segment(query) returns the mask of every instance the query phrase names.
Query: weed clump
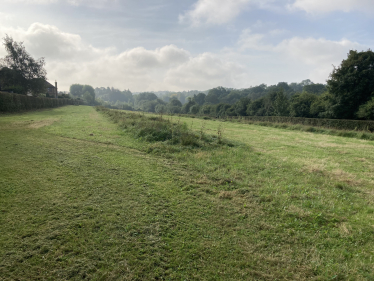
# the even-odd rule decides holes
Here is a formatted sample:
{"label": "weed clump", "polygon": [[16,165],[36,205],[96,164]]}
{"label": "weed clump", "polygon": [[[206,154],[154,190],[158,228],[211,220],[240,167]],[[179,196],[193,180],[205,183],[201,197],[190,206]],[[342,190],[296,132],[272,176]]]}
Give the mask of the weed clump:
{"label": "weed clump", "polygon": [[167,149],[170,153],[176,149],[166,148],[169,145],[176,145],[193,148],[202,147],[208,145],[210,146],[225,145],[233,146],[225,141],[222,137],[222,129],[219,129],[217,136],[206,135],[203,131],[204,127],[199,132],[195,132],[188,128],[187,124],[179,121],[175,123],[161,116],[149,116],[139,113],[128,113],[109,109],[102,107],[96,107],[96,110],[105,114],[115,123],[138,139],[153,143],[163,143],[160,145],[155,144],[147,150],[151,152]]}

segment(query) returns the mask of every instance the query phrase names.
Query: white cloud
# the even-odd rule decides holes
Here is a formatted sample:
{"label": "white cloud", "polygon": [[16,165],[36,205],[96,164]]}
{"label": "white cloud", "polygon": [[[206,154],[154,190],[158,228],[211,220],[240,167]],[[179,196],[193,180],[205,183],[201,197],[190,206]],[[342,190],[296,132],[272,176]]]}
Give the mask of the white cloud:
{"label": "white cloud", "polygon": [[[301,72],[305,78],[309,78],[318,82],[323,82],[327,79],[333,68],[332,65],[339,65],[343,59],[345,59],[349,50],[355,50],[362,51],[368,49],[368,47],[352,41],[345,39],[338,41],[329,40],[322,38],[317,39],[312,37],[303,38],[301,37],[294,37],[283,40],[276,44],[269,43],[269,39],[279,32],[270,31],[266,34],[252,33],[249,29],[245,29],[242,33],[238,42],[238,50],[243,54],[252,54],[252,61],[256,61],[257,69],[259,73],[270,73],[275,69],[280,68],[273,75],[293,77],[299,77]],[[257,59],[253,59],[253,55],[261,59],[261,64]],[[255,66],[252,71],[255,72]],[[281,81],[281,79],[276,80]]]}
{"label": "white cloud", "polygon": [[310,66],[310,73],[309,78],[317,81],[326,80],[333,69],[332,65],[339,65],[343,59],[345,59],[349,50],[355,50],[362,51],[367,49],[366,47],[356,42],[354,42],[344,39],[337,41],[327,40],[323,38],[318,39],[312,38],[305,38],[296,37],[283,41],[273,49],[278,52],[285,55],[296,63],[301,63]]}
{"label": "white cloud", "polygon": [[[0,27],[0,37],[4,37],[6,32],[17,41],[24,41],[25,47],[35,59],[44,56],[49,80],[58,80],[60,89],[67,90],[72,83],[90,84],[94,86],[113,86],[121,89],[128,88],[134,91],[157,90],[170,89],[175,90],[202,89],[227,84],[234,85],[235,77],[242,71],[239,64],[228,62],[209,53],[193,56],[189,52],[174,45],[169,45],[152,50],[139,47],[127,50],[119,53],[114,49],[102,49],[96,48],[84,42],[79,35],[64,32],[53,26],[34,22],[27,30]],[[5,55],[4,49],[0,48],[0,56]]]}
{"label": "white cloud", "polygon": [[226,23],[232,20],[248,5],[251,0],[200,0],[195,3],[192,10],[188,11],[183,15],[180,15],[179,18],[180,22],[187,22],[194,26],[198,26],[202,23],[215,24],[221,24]]}
{"label": "white cloud", "polygon": [[[308,78],[315,82],[324,82],[332,70],[332,64],[337,65],[345,58],[350,49],[367,50],[364,45],[345,39],[335,41],[324,39],[293,37],[272,43],[282,31],[275,30],[264,33],[254,33],[247,29],[243,31],[235,48],[226,48],[218,53],[205,53],[193,55],[187,51],[174,45],[168,45],[152,50],[141,47],[120,51],[113,48],[96,48],[86,43],[79,35],[64,32],[54,26],[38,23],[34,23],[26,30],[19,28],[8,28],[0,25],[0,37],[3,38],[6,33],[13,37],[17,41],[24,41],[27,50],[36,58],[43,56],[47,61],[46,67],[49,79],[58,81],[60,90],[67,90],[72,83],[89,84],[93,86],[111,86],[122,89],[129,89],[133,91],[207,89],[218,86],[235,87],[240,88],[263,83],[273,84],[282,81],[293,82]],[[0,58],[5,55],[4,48],[0,48]]]}
{"label": "white cloud", "polygon": [[[244,67],[237,63],[227,61],[212,53],[204,53],[192,58],[187,62],[175,68],[170,69],[167,73],[164,80],[166,84],[172,86],[177,85],[187,89],[206,89],[220,85],[222,86],[233,87],[240,81],[245,72]],[[191,87],[192,84],[196,87]]]}
{"label": "white cloud", "polygon": [[291,8],[304,10],[309,13],[327,12],[336,11],[341,11],[348,12],[356,10],[361,11],[372,14],[374,13],[374,0],[297,0],[290,6]]}

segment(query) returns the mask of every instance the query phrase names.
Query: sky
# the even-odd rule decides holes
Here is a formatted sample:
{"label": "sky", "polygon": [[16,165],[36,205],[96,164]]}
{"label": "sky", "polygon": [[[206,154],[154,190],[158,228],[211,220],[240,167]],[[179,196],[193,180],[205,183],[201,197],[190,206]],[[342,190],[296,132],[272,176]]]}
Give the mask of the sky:
{"label": "sky", "polygon": [[[50,82],[58,81],[59,90],[67,91],[72,83],[88,84],[94,87],[114,87],[122,90],[129,89],[133,92],[150,91],[162,91],[205,90],[215,87],[246,88],[264,83],[270,85],[280,82],[300,82],[307,78],[316,83],[325,83],[334,67],[339,65],[350,50],[365,51],[374,46],[374,0],[368,0],[87,0],[0,0],[0,38],[7,34],[15,40],[24,42],[27,51],[35,58],[45,57],[47,77]],[[0,58],[6,55],[5,49],[0,45]]]}

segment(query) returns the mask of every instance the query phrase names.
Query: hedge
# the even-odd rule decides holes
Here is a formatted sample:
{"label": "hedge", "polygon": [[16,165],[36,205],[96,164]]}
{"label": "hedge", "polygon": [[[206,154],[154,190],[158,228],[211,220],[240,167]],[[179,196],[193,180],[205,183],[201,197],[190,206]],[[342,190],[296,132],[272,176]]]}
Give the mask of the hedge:
{"label": "hedge", "polygon": [[[374,132],[374,121],[355,120],[333,119],[310,118],[292,117],[268,116],[243,116],[238,118],[246,120],[246,121],[259,122],[282,123],[297,124],[309,126],[322,127],[332,129],[344,130],[348,130],[367,131]],[[236,119],[239,117],[227,117],[230,119]]]}
{"label": "hedge", "polygon": [[23,95],[11,93],[0,92],[0,112],[16,112],[28,110],[33,110],[37,109],[58,107],[66,105],[78,105],[83,103],[79,101],[71,99],[61,99],[41,97],[34,97]]}

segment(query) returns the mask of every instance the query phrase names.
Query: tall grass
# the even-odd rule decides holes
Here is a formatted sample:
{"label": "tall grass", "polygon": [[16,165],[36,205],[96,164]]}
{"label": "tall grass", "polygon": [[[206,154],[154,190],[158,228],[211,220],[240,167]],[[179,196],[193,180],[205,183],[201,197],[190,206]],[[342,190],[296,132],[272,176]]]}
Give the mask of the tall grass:
{"label": "tall grass", "polygon": [[186,123],[181,123],[180,121],[174,122],[171,120],[163,118],[162,115],[156,116],[149,116],[139,113],[128,113],[123,111],[111,110],[100,106],[95,108],[96,110],[108,116],[113,122],[117,123],[120,127],[129,132],[136,138],[144,141],[153,143],[158,142],[162,142],[166,145],[177,145],[187,147],[201,147],[223,145],[233,146],[222,138],[222,130],[218,130],[217,136],[213,135],[205,134],[203,127],[198,134],[190,129]]}
{"label": "tall grass", "polygon": [[284,129],[309,132],[320,134],[324,134],[328,135],[346,137],[350,138],[354,138],[368,140],[374,140],[374,133],[367,131],[357,131],[343,130],[331,129],[320,127],[309,126],[297,124],[283,123],[262,122],[250,121],[244,121],[245,123],[257,125],[261,126],[277,128]]}

